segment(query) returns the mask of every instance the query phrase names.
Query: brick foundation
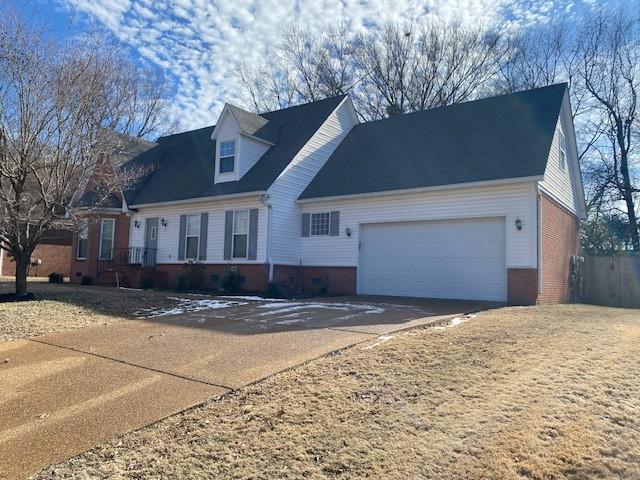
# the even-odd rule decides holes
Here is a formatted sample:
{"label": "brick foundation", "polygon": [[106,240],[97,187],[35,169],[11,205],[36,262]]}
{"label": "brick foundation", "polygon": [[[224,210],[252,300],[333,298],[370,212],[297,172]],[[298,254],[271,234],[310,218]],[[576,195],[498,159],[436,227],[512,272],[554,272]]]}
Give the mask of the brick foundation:
{"label": "brick foundation", "polygon": [[508,296],[508,303],[511,305],[535,305],[538,297],[538,269],[520,268],[516,269],[507,269]]}
{"label": "brick foundation", "polygon": [[547,196],[543,194],[540,205],[542,218],[541,223],[542,253],[542,286],[537,300],[538,304],[563,303],[570,301],[570,294],[571,256],[580,254],[579,219],[572,213]]}
{"label": "brick foundation", "polygon": [[[46,277],[52,273],[60,273],[66,277],[70,277],[71,257],[71,245],[38,244],[31,256],[32,265],[29,269],[28,275],[36,277]],[[15,263],[5,250],[3,254],[2,270],[1,274],[7,276],[15,276]]]}
{"label": "brick foundation", "polygon": [[[210,289],[215,290],[220,288],[221,282],[227,271],[231,268],[236,268],[242,279],[241,287],[243,292],[261,293],[267,291],[268,287],[268,266],[265,264],[200,264],[204,270],[204,274],[205,280],[204,289]],[[175,288],[178,284],[178,275],[188,272],[188,267],[184,264],[156,264],[153,269],[143,269],[142,278],[146,275],[152,279],[153,286],[157,288]]]}
{"label": "brick foundation", "polygon": [[357,267],[324,267],[275,265],[273,278],[276,283],[285,294],[294,294],[300,292],[313,295],[356,295],[357,273]]}

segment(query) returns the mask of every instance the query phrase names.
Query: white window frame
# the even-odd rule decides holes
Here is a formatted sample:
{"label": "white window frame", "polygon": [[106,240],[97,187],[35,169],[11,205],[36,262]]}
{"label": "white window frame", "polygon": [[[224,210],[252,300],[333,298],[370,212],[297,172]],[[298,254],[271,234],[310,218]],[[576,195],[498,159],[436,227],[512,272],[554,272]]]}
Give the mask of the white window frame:
{"label": "white window frame", "polygon": [[561,126],[559,129],[559,166],[562,171],[566,171],[567,165],[566,142],[566,137]]}
{"label": "white window frame", "polygon": [[[198,260],[199,258],[200,247],[201,237],[201,230],[202,214],[187,214],[185,224],[185,232],[184,249],[185,247],[184,256],[185,260]],[[188,257],[188,238],[198,238],[197,242],[196,253],[195,257]],[[189,218],[196,217],[198,218],[198,231],[197,235],[189,235]]]}
{"label": "white window frame", "polygon": [[[217,175],[230,175],[235,173],[237,168],[237,139],[231,139],[229,140],[225,140],[220,142],[218,148],[218,162]],[[228,158],[233,158],[233,170],[224,172],[220,171],[222,164],[222,160]],[[222,150],[224,144],[230,144],[231,142],[233,145],[233,154],[229,154],[223,155]]]}
{"label": "white window frame", "polygon": [[[99,254],[98,258],[101,260],[113,260],[113,252],[115,241],[115,219],[109,218],[105,218],[101,220],[99,243]],[[103,238],[104,226],[106,222],[112,223],[111,238],[111,245],[109,253],[110,254],[108,258],[103,258]]]}
{"label": "white window frame", "polygon": [[[250,213],[248,209],[242,209],[240,210],[234,210],[232,225],[232,236],[231,255],[233,259],[248,259],[249,247],[250,216]],[[246,241],[245,256],[235,256],[235,247],[236,235],[246,235]],[[246,212],[246,233],[236,233],[236,214]]]}
{"label": "white window frame", "polygon": [[[86,260],[87,258],[86,254],[87,254],[88,243],[89,233],[89,223],[87,219],[80,219],[80,228],[78,232],[77,238],[76,249],[76,260]],[[83,239],[85,243],[85,256],[80,256],[80,243]]]}
{"label": "white window frame", "polygon": [[[331,212],[317,212],[315,213],[311,213],[310,219],[309,232],[310,236],[319,237],[330,236],[331,226]],[[317,218],[320,216],[326,216],[327,220],[326,221],[326,233],[314,233],[314,217]]]}

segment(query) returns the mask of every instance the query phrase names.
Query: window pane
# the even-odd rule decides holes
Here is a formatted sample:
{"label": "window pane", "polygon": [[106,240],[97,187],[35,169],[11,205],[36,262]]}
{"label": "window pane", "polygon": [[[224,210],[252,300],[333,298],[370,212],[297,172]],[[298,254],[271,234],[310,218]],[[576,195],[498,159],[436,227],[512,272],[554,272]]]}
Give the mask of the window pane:
{"label": "window pane", "polygon": [[188,215],[186,221],[186,236],[193,236],[198,237],[200,233],[200,214],[194,215]]}
{"label": "window pane", "polygon": [[241,210],[239,211],[235,211],[234,216],[234,231],[233,229],[234,234],[248,234],[249,212],[246,210]]}
{"label": "window pane", "polygon": [[231,156],[230,157],[220,158],[219,174],[220,173],[229,173],[234,171],[234,158],[235,157]]}
{"label": "window pane", "polygon": [[311,219],[311,235],[316,236],[325,235],[329,235],[330,215],[327,211],[327,213],[316,213],[312,214]]}
{"label": "window pane", "polygon": [[196,259],[198,256],[198,237],[187,237],[186,242],[186,259]]}
{"label": "window pane", "polygon": [[86,258],[87,241],[86,237],[85,239],[80,238],[78,239],[77,258]]}
{"label": "window pane", "polygon": [[80,220],[80,229],[78,234],[77,249],[77,258],[86,258],[87,253],[88,235],[88,220]]}
{"label": "window pane", "polygon": [[235,154],[235,141],[225,141],[220,143],[220,157],[234,156]]}
{"label": "window pane", "polygon": [[110,239],[102,238],[100,250],[101,254],[100,258],[104,260],[108,260],[112,258],[112,243]]}
{"label": "window pane", "polygon": [[102,234],[103,238],[108,239],[114,238],[113,237],[113,228],[114,222],[110,220],[104,220],[102,223]]}
{"label": "window pane", "polygon": [[234,235],[233,248],[233,258],[247,258],[247,234],[241,234],[239,235]]}

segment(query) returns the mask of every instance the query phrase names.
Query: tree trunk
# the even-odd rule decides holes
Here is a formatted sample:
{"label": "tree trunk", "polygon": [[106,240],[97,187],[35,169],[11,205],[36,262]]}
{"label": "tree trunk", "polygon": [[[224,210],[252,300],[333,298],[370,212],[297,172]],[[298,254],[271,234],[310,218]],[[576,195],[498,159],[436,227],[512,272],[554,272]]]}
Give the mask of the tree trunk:
{"label": "tree trunk", "polygon": [[21,255],[19,258],[14,257],[16,262],[15,285],[15,293],[20,296],[27,295],[28,292],[27,287],[27,279],[28,271],[30,260],[30,256]]}
{"label": "tree trunk", "polygon": [[619,133],[618,140],[621,150],[620,171],[622,175],[623,187],[622,195],[626,204],[633,250],[636,252],[640,252],[640,237],[638,229],[638,222],[635,209],[635,204],[633,194],[633,189],[630,176],[628,162],[628,152],[625,148],[623,137]]}

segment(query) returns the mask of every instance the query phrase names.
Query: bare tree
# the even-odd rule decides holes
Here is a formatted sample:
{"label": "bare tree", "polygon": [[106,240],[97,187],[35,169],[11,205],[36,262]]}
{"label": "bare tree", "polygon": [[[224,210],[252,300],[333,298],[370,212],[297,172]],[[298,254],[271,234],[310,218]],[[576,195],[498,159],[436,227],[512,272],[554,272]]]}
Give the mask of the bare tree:
{"label": "bare tree", "polygon": [[345,24],[319,31],[303,31],[296,27],[284,29],[281,46],[270,53],[264,65],[255,69],[242,68],[240,77],[251,105],[258,112],[347,93],[351,94],[359,114],[365,119],[375,119],[407,111],[417,111],[458,102],[473,98],[488,84],[495,74],[500,61],[506,50],[499,35],[482,27],[471,27],[449,22],[431,20],[418,26],[391,24],[371,28],[367,34],[354,35]]}
{"label": "bare tree", "polygon": [[634,176],[639,156],[637,146],[640,128],[638,108],[640,81],[640,21],[619,10],[615,15],[599,13],[591,17],[580,30],[578,42],[581,54],[578,72],[586,90],[589,94],[593,111],[592,115],[600,121],[603,141],[598,145],[600,155],[597,198],[603,200],[609,197],[608,205],[612,209],[617,210],[628,218],[629,234],[634,251],[640,251],[640,233],[638,229],[638,210],[637,202],[640,189]]}
{"label": "bare tree", "polygon": [[16,263],[16,295],[27,294],[26,279],[31,255],[45,232],[53,228],[67,228],[74,215],[70,202],[79,187],[91,181],[101,197],[119,193],[138,176],[137,172],[111,168],[107,159],[119,147],[110,131],[141,135],[153,132],[159,125],[162,86],[149,77],[138,83],[138,71],[106,40],[93,37],[91,42],[79,42],[74,45],[60,44],[41,34],[42,26],[25,22],[18,14],[4,15],[0,23],[0,247],[9,252]]}

